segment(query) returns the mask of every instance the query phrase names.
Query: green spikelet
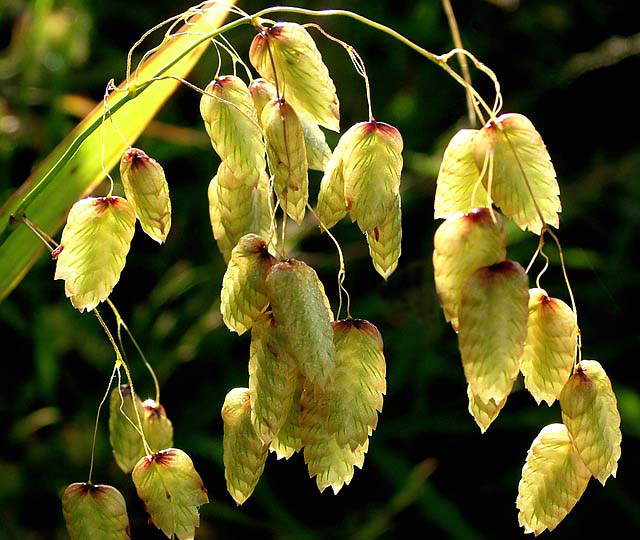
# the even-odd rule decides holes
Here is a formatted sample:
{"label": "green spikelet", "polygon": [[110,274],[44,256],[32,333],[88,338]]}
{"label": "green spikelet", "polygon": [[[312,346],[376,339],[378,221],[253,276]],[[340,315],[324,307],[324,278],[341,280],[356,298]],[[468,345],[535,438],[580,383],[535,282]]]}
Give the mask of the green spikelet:
{"label": "green spikelet", "polygon": [[402,219],[401,200],[398,196],[395,207],[390,212],[385,222],[371,232],[366,233],[371,258],[375,269],[386,281],[397,267],[399,258],[401,254],[402,232]]}
{"label": "green spikelet", "polygon": [[143,409],[143,414],[142,418],[143,428],[147,442],[153,452],[158,452],[173,447],[173,426],[166,414],[164,407],[159,403],[152,399],[147,399],[142,403]]}
{"label": "green spikelet", "polygon": [[295,453],[301,450],[303,446],[302,441],[301,410],[301,400],[303,389],[303,380],[301,376],[298,376],[295,391],[286,421],[282,426],[275,437],[271,442],[270,451],[275,452],[278,459],[288,459]]}
{"label": "green spikelet", "polygon": [[211,181],[208,188],[209,213],[210,221],[214,238],[218,246],[219,251],[223,255],[225,262],[229,261],[233,247],[231,239],[227,235],[224,226],[222,225],[220,212],[221,210],[218,198],[218,180],[216,174]]}
{"label": "green spikelet", "polygon": [[399,190],[403,161],[402,157],[403,141],[399,131],[394,127],[385,123],[372,121],[356,124],[343,136],[347,141],[343,156],[344,193],[347,208],[353,221],[357,221],[362,232],[370,232],[384,223],[390,213],[396,206],[396,200],[399,196]]}
{"label": "green spikelet", "polygon": [[231,170],[236,177],[251,187],[255,187],[266,166],[265,155],[265,146],[253,101],[246,84],[238,77],[230,75],[217,78],[210,82],[204,91],[216,97],[203,95],[200,104],[201,114],[214,149]]}
{"label": "green spikelet", "polygon": [[140,459],[133,470],[132,477],[138,495],[143,502],[151,522],[169,538],[176,537],[180,540],[194,540],[195,528],[199,526],[199,514],[198,507],[208,502],[207,491],[189,456],[180,449],[171,448]]}
{"label": "green spikelet", "polygon": [[223,446],[224,454],[225,477],[228,491],[238,505],[243,504],[253,492],[263,471],[269,447],[263,443],[255,432],[251,420],[250,390],[246,388],[235,388],[228,393],[223,404],[222,413],[224,428]]}
{"label": "green spikelet", "polygon": [[129,473],[145,453],[140,435],[131,423],[137,424],[137,418],[134,405],[138,408],[138,413],[141,419],[144,418],[144,407],[139,397],[132,393],[129,385],[123,385],[113,389],[110,396],[110,407],[109,424],[110,442],[116,462],[124,473]]}
{"label": "green spikelet", "polygon": [[126,196],[133,207],[143,229],[149,236],[160,244],[164,243],[169,232],[171,224],[171,202],[169,196],[169,190],[163,169],[158,162],[141,150],[131,147],[122,157],[120,164],[120,174]]}
{"label": "green spikelet", "polygon": [[349,446],[353,451],[365,444],[369,436],[377,426],[378,414],[382,409],[384,395],[386,391],[386,367],[383,351],[382,338],[377,328],[369,322],[361,319],[349,319],[332,323],[334,335],[336,369],[335,384],[327,394],[328,418],[328,429],[334,436],[339,446]]}
{"label": "green spikelet", "polygon": [[296,362],[301,373],[312,382],[323,389],[333,379],[335,368],[333,334],[330,322],[332,316],[326,304],[326,297],[314,270],[301,261],[292,259],[277,264],[272,267],[267,278],[267,289],[275,320],[283,339],[283,344]]}
{"label": "green spikelet", "polygon": [[296,110],[306,114],[315,122],[334,131],[339,132],[339,104],[334,84],[311,35],[302,25],[289,22],[279,22],[271,27],[263,29],[252,41],[249,54],[250,61],[262,77],[271,82],[278,81],[282,94]]}
{"label": "green spikelet", "polygon": [[249,387],[251,398],[251,420],[256,432],[265,444],[270,444],[287,420],[292,407],[298,384],[298,371],[295,361],[281,344],[271,312],[264,314],[256,320],[252,328],[249,367]]}
{"label": "green spikelet", "polygon": [[70,485],[65,489],[62,499],[63,514],[69,535],[72,540],[130,540],[130,535],[129,523],[124,499],[120,492],[111,486],[82,483],[75,483]]}
{"label": "green spikelet", "polygon": [[458,332],[458,313],[461,291],[466,279],[478,268],[495,264],[506,258],[506,240],[502,220],[498,214],[494,215],[497,220],[494,224],[488,209],[476,209],[469,213],[449,218],[439,226],[434,237],[433,264],[436,290],[447,321],[450,321],[455,331]]}
{"label": "green spikelet", "polygon": [[266,286],[266,278],[269,271],[274,262],[274,258],[269,254],[267,245],[264,239],[254,234],[249,234],[242,237],[232,252],[231,257],[223,279],[222,289],[220,295],[223,320],[227,327],[240,335],[252,327],[253,323],[268,306]]}
{"label": "green spikelet", "polygon": [[65,283],[65,292],[76,309],[90,311],[107,298],[120,278],[135,229],[135,213],[130,203],[121,197],[111,197],[95,198],[90,197],[77,201],[70,210],[59,247],[55,251],[57,258],[56,270],[54,279],[63,279]]}
{"label": "green spikelet", "polygon": [[302,413],[301,417],[302,431],[302,441],[304,445],[304,460],[308,467],[309,476],[316,479],[318,489],[322,492],[330,486],[336,495],[343,486],[349,484],[354,474],[354,467],[362,468],[365,455],[368,449],[368,439],[353,451],[349,445],[341,446],[337,443],[335,435],[330,432],[328,423],[329,411],[329,398],[327,394],[307,382],[302,397]]}
{"label": "green spikelet", "polygon": [[300,223],[304,217],[308,200],[308,164],[302,126],[296,113],[290,105],[283,100],[275,99],[267,103],[263,109],[262,118],[267,144],[267,152],[269,159],[269,166],[274,178],[274,189],[279,200],[279,204],[294,221]]}

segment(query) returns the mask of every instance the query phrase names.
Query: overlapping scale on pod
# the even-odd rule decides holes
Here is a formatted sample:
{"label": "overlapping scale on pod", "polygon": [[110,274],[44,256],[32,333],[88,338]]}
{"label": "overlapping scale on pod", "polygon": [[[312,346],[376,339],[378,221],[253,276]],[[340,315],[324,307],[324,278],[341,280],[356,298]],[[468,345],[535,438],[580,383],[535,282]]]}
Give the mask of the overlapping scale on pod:
{"label": "overlapping scale on pod", "polygon": [[473,394],[470,385],[467,385],[467,395],[469,403],[468,408],[469,413],[471,414],[482,433],[485,433],[489,427],[497,417],[506,403],[507,397],[498,402],[494,401],[494,399],[490,399],[486,401],[482,401],[479,397]]}
{"label": "overlapping scale on pod", "polygon": [[282,95],[299,112],[307,115],[318,124],[334,131],[339,131],[339,103],[334,84],[313,39],[307,30],[301,25],[289,22],[281,22],[264,29],[253,39],[249,53],[250,61],[262,77],[273,83],[277,81]]}
{"label": "overlapping scale on pod", "polygon": [[386,220],[372,231],[366,233],[369,250],[373,265],[377,272],[386,280],[394,271],[397,267],[401,253],[402,235],[402,221],[401,198],[397,197],[395,206],[389,213]]}
{"label": "overlapping scale on pod", "polygon": [[[473,152],[477,167],[481,169],[486,159],[489,164],[482,179],[484,186],[505,215],[513,220],[523,230],[528,229],[539,235],[545,223],[558,228],[561,208],[558,185],[554,168],[544,142],[529,119],[520,114],[510,113],[497,117],[497,122],[489,121],[474,138]],[[539,219],[538,208],[542,215],[544,223]]]}
{"label": "overlapping scale on pod", "polygon": [[268,306],[266,286],[266,277],[271,267],[274,263],[274,259],[269,253],[266,241],[260,236],[253,234],[249,234],[242,237],[233,250],[223,280],[220,296],[221,303],[220,307],[224,322],[229,329],[236,332],[240,335],[252,327],[253,323]]}
{"label": "overlapping scale on pod", "polygon": [[293,108],[285,101],[281,99],[275,99],[268,102],[264,107],[262,114],[262,123],[266,136],[270,170],[274,178],[274,189],[280,205],[293,220],[300,223],[304,217],[308,200],[308,165],[303,130],[299,119]]}
{"label": "overlapping scale on pod", "polygon": [[536,288],[530,290],[528,327],[526,340],[520,368],[524,376],[525,385],[538,404],[544,400],[550,405],[558,398],[572,371],[576,352],[578,327],[575,315],[570,307],[561,300],[551,297],[542,289]]}
{"label": "overlapping scale on pod", "polygon": [[90,197],[77,201],[70,210],[59,247],[54,252],[57,257],[55,279],[63,279],[65,283],[65,292],[76,309],[90,311],[107,298],[119,280],[125,263],[135,229],[135,212],[128,200],[115,196],[98,198]]}
{"label": "overlapping scale on pod", "polygon": [[65,522],[71,540],[130,540],[129,522],[124,498],[118,490],[108,485],[96,485],[88,483],[73,483],[66,488],[62,497],[62,505]]}
{"label": "overlapping scale on pod", "polygon": [[249,387],[251,399],[251,421],[258,435],[265,444],[269,445],[278,434],[289,418],[291,411],[296,408],[294,402],[298,385],[299,372],[295,361],[283,346],[281,337],[272,314],[268,312],[259,317],[252,326],[249,366]]}
{"label": "overlapping scale on pod", "polygon": [[303,376],[298,375],[297,380],[296,389],[292,399],[287,418],[276,435],[271,442],[269,449],[276,454],[277,459],[288,459],[295,453],[301,450],[303,446],[302,439],[302,433],[301,414],[302,405],[301,401],[304,384]]}
{"label": "overlapping scale on pod", "polygon": [[140,459],[133,470],[132,477],[138,496],[143,502],[151,522],[169,538],[175,537],[181,540],[193,540],[196,529],[199,525],[199,506],[208,502],[207,491],[189,456],[180,449],[170,448]]}
{"label": "overlapping scale on pod", "polygon": [[[308,168],[315,170],[324,171],[331,156],[331,150],[326,142],[325,135],[316,123],[301,111],[295,110],[302,126],[307,159]],[[250,84],[249,89],[253,99],[260,120],[265,105],[270,101],[277,98],[277,93],[274,85],[263,78],[257,78]]]}
{"label": "overlapping scale on pod", "polygon": [[572,437],[574,446],[591,474],[604,485],[608,477],[616,475],[618,463],[621,453],[620,415],[617,406],[617,400],[608,377],[601,365],[595,360],[583,360],[578,365],[559,397],[563,421]]}
{"label": "overlapping scale on pod", "polygon": [[469,212],[473,208],[479,208],[487,205],[487,193],[481,182],[480,173],[474,157],[473,149],[478,130],[464,129],[457,132],[446,147],[437,178],[434,206],[434,219],[447,218],[460,214]]}
{"label": "overlapping scale on pod", "polygon": [[518,263],[507,260],[496,264],[478,269],[468,277],[463,286],[460,298],[458,340],[465,376],[474,396],[485,403],[492,399],[496,404],[502,402],[509,394],[519,371],[520,361],[527,332],[528,302],[528,278],[522,267]]}
{"label": "overlapping scale on pod", "polygon": [[322,285],[313,269],[301,261],[291,259],[273,265],[267,277],[267,292],[273,313],[273,317],[282,336],[283,344],[287,351],[295,360],[301,373],[315,385],[324,388],[334,379],[335,367],[335,350],[331,325],[331,314]]}
{"label": "overlapping scale on pod", "polygon": [[160,244],[164,243],[171,227],[171,205],[168,186],[163,169],[158,162],[139,149],[131,148],[122,157],[120,164],[120,173],[126,197],[133,207],[142,228],[149,236]]}
{"label": "overlapping scale on pod", "polygon": [[581,459],[572,442],[571,436],[564,424],[551,424],[542,429],[529,449],[519,485],[516,504],[519,511],[518,520],[526,533],[533,533],[537,536],[546,530],[552,531],[574,507],[586,488],[591,475]]}
{"label": "overlapping scale on pod", "polygon": [[268,448],[258,436],[253,427],[251,416],[250,391],[246,388],[235,388],[226,395],[222,410],[222,417],[224,425],[223,447],[224,455],[225,477],[228,491],[238,505],[242,504],[253,492],[262,473],[268,452]]}
{"label": "overlapping scale on pod", "polygon": [[232,75],[225,75],[210,82],[205,90],[209,95],[203,95],[200,104],[200,111],[208,134],[214,149],[222,161],[226,163],[235,176],[251,187],[256,186],[266,166],[265,155],[265,145],[253,101],[247,85],[239,77]]}
{"label": "overlapping scale on pod", "polygon": [[442,223],[437,230],[434,237],[433,265],[436,291],[446,319],[451,322],[454,330],[458,331],[458,312],[463,285],[470,275],[481,267],[493,265],[506,259],[506,240],[502,220],[499,215],[495,213],[496,221],[494,222],[488,209],[475,209],[470,213],[453,216]]}

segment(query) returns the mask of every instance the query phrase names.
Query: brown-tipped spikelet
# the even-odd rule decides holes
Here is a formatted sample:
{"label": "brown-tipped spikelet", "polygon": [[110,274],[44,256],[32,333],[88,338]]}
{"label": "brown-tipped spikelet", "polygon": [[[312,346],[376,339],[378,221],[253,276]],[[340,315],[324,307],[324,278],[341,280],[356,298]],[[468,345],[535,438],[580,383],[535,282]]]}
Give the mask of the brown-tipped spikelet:
{"label": "brown-tipped spikelet", "polygon": [[616,475],[618,463],[621,453],[620,415],[617,408],[617,400],[608,377],[600,364],[592,360],[583,360],[578,365],[559,397],[563,421],[572,437],[573,443],[586,466],[593,476],[604,485],[608,477]]}
{"label": "brown-tipped spikelet", "polygon": [[[138,415],[141,421],[144,417],[144,407],[141,400],[137,395],[132,393],[129,385],[121,385],[112,390],[110,398],[109,430],[110,442],[116,462],[124,473],[129,473],[145,453],[141,436],[136,429]],[[139,410],[137,416],[134,406]]]}
{"label": "brown-tipped spikelet", "polygon": [[273,265],[267,278],[267,290],[275,321],[283,340],[283,345],[295,360],[301,373],[315,385],[324,388],[333,380],[335,368],[333,334],[331,326],[331,316],[321,284],[314,270],[303,262],[293,259]]}
{"label": "brown-tipped spikelet", "polygon": [[277,434],[271,442],[269,450],[276,453],[277,459],[288,459],[295,453],[301,450],[303,446],[302,441],[301,408],[301,400],[303,389],[303,378],[299,374],[297,378],[296,388],[286,421],[281,427]]}
{"label": "brown-tipped spikelet", "polygon": [[386,280],[387,280],[397,267],[399,258],[401,254],[402,234],[402,221],[401,198],[397,197],[395,206],[390,212],[385,221],[371,232],[366,233],[369,251],[374,267],[379,274]]}
{"label": "brown-tipped spikelet", "polygon": [[141,150],[131,147],[122,157],[120,164],[120,174],[127,200],[131,203],[145,233],[160,244],[164,243],[171,227],[171,202],[169,196],[169,190],[163,169],[158,162]]}
{"label": "brown-tipped spikelet", "polygon": [[[498,116],[497,123],[490,121],[480,130],[474,140],[474,155],[477,167],[482,168],[483,163],[488,160],[489,164],[482,180],[484,186],[505,215],[514,220],[517,225],[524,230],[528,229],[539,235],[545,223],[558,228],[561,208],[558,185],[554,168],[544,142],[529,119],[520,114],[511,113]],[[538,208],[542,215],[544,223],[539,219]]]}
{"label": "brown-tipped spikelet", "polygon": [[283,100],[274,99],[265,105],[262,115],[262,121],[267,141],[267,151],[269,159],[269,166],[274,179],[274,189],[279,200],[279,204],[294,221],[300,223],[304,217],[308,200],[308,166],[302,126],[297,115],[291,106]]}
{"label": "brown-tipped spikelet", "polygon": [[339,132],[339,103],[334,84],[311,35],[302,25],[289,22],[279,22],[271,27],[263,29],[252,41],[249,53],[250,61],[262,77],[273,83],[277,82],[281,93],[292,105],[296,110],[307,115],[315,122],[334,131]]}
{"label": "brown-tipped spikelet", "polygon": [[519,366],[527,331],[528,303],[528,278],[522,267],[517,263],[508,260],[497,264],[476,270],[466,281],[462,289],[459,312],[459,347],[466,378],[474,395],[485,403],[492,399],[496,403],[502,402],[509,394],[519,371]]}
{"label": "brown-tipped spikelet", "polygon": [[516,504],[519,511],[518,520],[526,533],[533,533],[537,536],[547,529],[551,532],[572,509],[586,488],[590,477],[590,473],[580,458],[573,444],[569,433],[563,424],[552,424],[543,428],[529,449],[519,485]]}
{"label": "brown-tipped spikelet", "polygon": [[473,417],[476,423],[480,429],[481,433],[485,433],[489,427],[497,417],[504,406],[507,400],[506,396],[504,399],[497,403],[492,399],[484,402],[472,393],[470,385],[467,385],[467,394],[469,402],[468,411]]}
{"label": "brown-tipped spikelet", "polygon": [[142,403],[143,407],[143,414],[142,418],[143,428],[147,442],[153,452],[158,452],[173,447],[173,426],[166,414],[164,407],[159,403],[152,399],[147,399]]}
{"label": "brown-tipped spikelet", "polygon": [[214,149],[219,156],[228,166],[236,177],[252,187],[256,186],[266,166],[265,155],[265,145],[252,98],[248,88],[242,79],[231,74],[214,79],[204,90],[210,95],[203,95],[200,104],[200,111]]}
{"label": "brown-tipped spikelet", "polygon": [[448,218],[458,214],[470,212],[474,208],[484,207],[488,204],[486,191],[481,182],[480,171],[474,158],[473,147],[478,130],[468,129],[462,129],[456,133],[449,143],[444,153],[437,179],[434,207],[434,218]]}
{"label": "brown-tipped spikelet", "polygon": [[226,485],[229,493],[239,506],[243,504],[253,492],[262,474],[268,453],[268,445],[264,444],[255,431],[251,419],[250,391],[246,388],[234,388],[226,395],[222,410],[222,416],[224,427],[223,447]]}
{"label": "brown-tipped spikelet", "polygon": [[143,502],[151,522],[169,538],[175,537],[181,540],[193,540],[196,529],[199,525],[199,514],[198,507],[208,502],[207,491],[189,456],[180,449],[170,448],[142,458],[135,467],[132,474],[134,484],[138,495]]}
{"label": "brown-tipped spikelet", "polygon": [[496,214],[496,222],[493,221],[488,209],[476,209],[469,213],[449,218],[438,227],[434,237],[433,265],[436,291],[446,319],[450,321],[455,331],[458,332],[458,312],[462,287],[468,277],[479,268],[503,261],[506,256],[506,238],[501,217]]}
{"label": "brown-tipped spikelet", "polygon": [[577,334],[578,328],[575,315],[570,307],[561,300],[549,297],[543,289],[530,289],[528,331],[520,368],[524,376],[525,385],[538,404],[543,400],[550,405],[558,398],[571,373],[577,348]]}
{"label": "brown-tipped spikelet", "polygon": [[250,328],[258,317],[268,306],[266,287],[266,278],[269,271],[274,262],[274,258],[269,254],[266,241],[260,236],[253,234],[247,234],[240,239],[232,252],[223,280],[220,296],[220,307],[224,322],[229,329],[236,332],[240,335]]}
{"label": "brown-tipped spikelet", "polygon": [[311,478],[315,477],[318,488],[321,493],[330,486],[336,495],[343,486],[349,484],[354,474],[354,467],[362,468],[368,447],[368,438],[363,445],[354,450],[348,445],[342,446],[337,442],[335,434],[329,430],[329,402],[328,391],[324,392],[307,381],[302,397],[302,412],[301,416],[302,434],[302,441],[304,445],[304,458]]}
{"label": "brown-tipped spikelet", "polygon": [[353,221],[357,221],[362,232],[371,232],[385,222],[390,212],[394,210],[399,193],[403,160],[401,153],[403,148],[403,141],[399,131],[394,127],[383,122],[369,121],[354,125],[343,136],[346,141],[342,160],[345,202]]}
{"label": "brown-tipped spikelet", "polygon": [[348,319],[332,323],[334,337],[336,370],[335,383],[327,394],[328,428],[340,446],[348,446],[354,451],[366,443],[369,436],[377,426],[378,414],[382,409],[384,395],[386,391],[386,366],[383,351],[383,341],[378,329],[368,321],[359,319]]}
{"label": "brown-tipped spikelet", "polygon": [[255,322],[251,330],[251,339],[249,369],[249,383],[251,411],[251,420],[257,434],[265,444],[269,445],[279,432],[281,428],[287,421],[292,408],[298,384],[299,372],[295,361],[282,345],[272,314],[268,312],[259,317]]}
{"label": "brown-tipped spikelet", "polygon": [[[301,111],[296,111],[302,127],[304,135],[304,139],[308,165],[309,169],[324,171],[331,156],[331,151],[326,142],[325,135],[316,123]],[[266,104],[277,97],[275,86],[264,78],[258,78],[253,81],[249,87],[260,121],[263,109]]]}
{"label": "brown-tipped spikelet", "polygon": [[77,201],[70,210],[57,253],[55,279],[63,279],[65,283],[65,292],[76,309],[90,311],[107,298],[118,281],[123,270],[135,228],[135,213],[130,203],[121,197],[113,197],[94,198],[90,197]]}
{"label": "brown-tipped spikelet", "polygon": [[124,498],[118,490],[108,485],[97,485],[85,483],[73,483],[66,488],[62,497],[62,505],[65,522],[71,540],[130,540],[130,531],[128,518]]}

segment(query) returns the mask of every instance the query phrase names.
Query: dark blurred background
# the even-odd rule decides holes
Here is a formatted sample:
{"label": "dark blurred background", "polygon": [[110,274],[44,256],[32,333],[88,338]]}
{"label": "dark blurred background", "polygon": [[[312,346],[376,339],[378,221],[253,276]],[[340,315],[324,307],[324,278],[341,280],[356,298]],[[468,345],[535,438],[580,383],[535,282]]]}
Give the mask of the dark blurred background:
{"label": "dark blurred background", "polygon": [[[352,20],[332,18],[314,21],[355,46],[367,64],[371,82],[375,117],[399,127],[405,141],[403,185],[404,239],[399,268],[386,283],[375,273],[358,227],[343,221],[334,230],[347,256],[347,287],[352,295],[352,315],[373,321],[383,333],[388,370],[388,394],[364,467],[338,496],[319,494],[299,454],[285,463],[271,456],[254,495],[239,509],[226,492],[223,474],[221,404],[229,388],[247,385],[248,337],[232,335],[221,325],[218,296],[225,265],[212,240],[205,190],[219,163],[204,132],[198,109],[199,95],[181,88],[136,144],[164,164],[174,205],[173,230],[162,249],[138,230],[124,273],[112,297],[157,370],[162,386],[162,401],[175,427],[175,445],[190,453],[208,488],[211,503],[203,507],[198,538],[357,539],[424,537],[466,540],[521,537],[515,504],[520,473],[529,446],[544,424],[560,421],[559,405],[537,407],[527,391],[515,391],[489,431],[482,436],[467,410],[466,387],[453,331],[446,325],[435,296],[431,260],[435,179],[445,145],[456,130],[467,126],[464,91],[442,71],[394,40]],[[640,451],[640,396],[635,369],[640,341],[635,318],[639,298],[640,158],[638,79],[640,68],[640,17],[634,2],[589,0],[477,0],[453,2],[465,46],[495,71],[502,85],[506,112],[520,112],[531,118],[547,144],[559,177],[563,207],[560,232],[578,305],[585,357],[599,360],[611,376],[622,416],[623,445],[618,477],[602,487],[593,479],[578,505],[552,535],[564,539],[590,538],[600,528],[620,527],[622,538],[637,537],[640,527],[637,475]],[[95,318],[77,313],[65,298],[62,281],[53,282],[54,264],[44,254],[18,288],[0,306],[3,346],[0,390],[0,540],[66,539],[59,498],[67,483],[86,480],[95,411],[115,358]],[[0,201],[4,201],[103,94],[107,79],[122,80],[127,49],[146,29],[190,5],[176,0],[87,2],[76,0],[4,0],[0,7]],[[389,25],[434,52],[445,52],[454,46],[440,1],[308,1],[290,3],[311,8],[348,8]],[[163,538],[147,521],[130,480],[117,469],[108,444],[107,415],[102,413],[96,453],[95,481],[114,485],[126,496],[133,538]],[[340,95],[343,128],[366,118],[364,87],[340,46],[317,38]],[[316,267],[334,304],[337,258],[333,244],[309,222],[294,254]],[[526,266],[537,244],[537,237],[509,228],[509,256]],[[553,264],[541,282],[550,293],[568,301],[555,249],[547,246]],[[132,348],[127,349],[135,380],[144,398],[152,391],[151,381]],[[205,86],[215,72],[216,56],[209,50],[189,79]],[[227,35],[245,57],[253,32],[244,27]],[[239,5],[250,13],[268,5],[265,1],[239,0]],[[490,86],[474,71],[476,86],[491,99]],[[314,173],[310,179],[315,197],[320,176]]]}

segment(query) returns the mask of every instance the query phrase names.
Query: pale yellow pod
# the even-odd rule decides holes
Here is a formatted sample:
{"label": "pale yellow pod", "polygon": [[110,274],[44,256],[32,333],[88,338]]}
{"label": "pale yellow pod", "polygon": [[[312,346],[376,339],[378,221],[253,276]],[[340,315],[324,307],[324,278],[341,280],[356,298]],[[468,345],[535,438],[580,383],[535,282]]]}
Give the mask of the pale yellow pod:
{"label": "pale yellow pod", "polygon": [[253,323],[268,306],[266,287],[266,277],[268,272],[275,260],[269,253],[266,241],[260,236],[253,234],[247,234],[240,239],[232,252],[223,280],[220,296],[220,307],[224,323],[231,330],[236,332],[240,335],[252,327]]}
{"label": "pale yellow pod", "polygon": [[328,229],[332,227],[346,215],[347,211],[347,206],[344,193],[343,159],[348,143],[349,138],[343,134],[332,154],[326,166],[324,174],[320,185],[316,213],[322,225]]}
{"label": "pale yellow pod", "polygon": [[403,141],[399,132],[394,126],[381,122],[372,121],[358,123],[350,128],[343,136],[346,140],[342,163],[344,180],[344,190],[346,206],[353,221],[357,221],[362,232],[370,232],[383,224],[395,206],[399,191],[403,161],[402,155]]}
{"label": "pale yellow pod", "polygon": [[168,186],[163,169],[158,162],[141,150],[131,147],[122,157],[120,164],[120,173],[126,197],[133,207],[142,228],[149,236],[160,244],[164,243],[171,227],[171,204]]}
{"label": "pale yellow pod", "polygon": [[272,314],[268,312],[263,314],[255,321],[251,330],[251,338],[249,368],[249,384],[251,411],[251,420],[256,432],[263,442],[268,445],[278,434],[283,425],[287,422],[296,396],[299,373],[295,361],[282,345]]}
{"label": "pale yellow pod", "polygon": [[360,319],[347,319],[332,323],[334,337],[336,370],[335,383],[327,393],[328,431],[334,435],[339,446],[347,445],[354,451],[366,443],[369,436],[377,427],[378,413],[382,411],[383,396],[386,392],[386,366],[383,351],[383,342],[379,330],[368,321]]}
{"label": "pale yellow pod", "polygon": [[301,408],[301,400],[303,388],[303,380],[301,376],[298,377],[296,388],[286,421],[281,427],[277,434],[271,442],[269,450],[275,452],[277,459],[288,459],[295,453],[301,450],[303,446],[302,441]]}
{"label": "pale yellow pod", "polygon": [[307,382],[302,398],[302,413],[301,417],[302,431],[302,441],[304,445],[304,458],[311,478],[315,477],[318,488],[321,493],[330,486],[336,495],[344,485],[350,483],[354,474],[354,467],[362,468],[365,455],[368,449],[368,439],[360,446],[353,450],[349,445],[343,446],[339,445],[334,434],[330,432],[328,425],[328,403],[327,394]]}
{"label": "pale yellow pod", "polygon": [[267,103],[263,109],[262,118],[267,144],[267,152],[269,159],[269,167],[274,179],[274,189],[280,205],[293,220],[300,223],[304,217],[308,200],[308,166],[303,129],[297,114],[289,104],[282,100],[275,99]]}
{"label": "pale yellow pod", "polygon": [[476,209],[469,213],[449,218],[440,225],[436,231],[434,238],[433,264],[436,291],[446,320],[450,322],[457,333],[458,329],[458,311],[462,287],[467,278],[479,268],[503,261],[506,257],[506,239],[502,219],[495,213],[496,222],[493,221],[488,209]]}
{"label": "pale yellow pod", "polygon": [[218,247],[219,251],[223,255],[225,262],[229,261],[233,247],[232,241],[227,235],[221,220],[221,210],[218,198],[218,181],[216,174],[211,181],[208,188],[209,214],[213,235]]}
{"label": "pale yellow pod", "polygon": [[135,213],[130,203],[121,197],[113,197],[94,198],[90,197],[77,201],[70,210],[59,247],[55,251],[57,258],[56,270],[54,279],[63,279],[65,283],[65,292],[76,309],[90,311],[107,298],[119,280],[125,263],[135,229]]}
{"label": "pale yellow pod", "polygon": [[[493,176],[489,177],[490,168],[483,177],[483,184],[495,202],[506,216],[514,220],[517,225],[524,230],[528,229],[539,235],[544,223],[558,228],[561,208],[558,185],[554,168],[543,140],[529,119],[520,114],[509,113],[499,116],[496,123],[489,121],[474,139],[474,155],[477,167],[481,168],[487,156],[493,160]],[[543,224],[536,209],[536,203],[542,214]],[[535,199],[535,203],[529,190],[529,186]]]}
{"label": "pale yellow pod", "polygon": [[318,124],[339,133],[339,103],[334,84],[312,37],[302,25],[289,22],[279,22],[271,27],[263,29],[252,41],[249,53],[250,61],[262,77],[273,83],[277,81],[281,94],[296,110],[307,115]]}
{"label": "pale yellow pod", "polygon": [[[326,142],[325,135],[319,127],[317,123],[300,111],[296,111],[302,127],[303,131],[308,164],[309,169],[324,171],[327,164],[331,156],[331,150]],[[253,80],[249,87],[249,90],[251,94],[260,120],[265,105],[270,101],[277,97],[275,86],[264,78],[258,78]]]}
{"label": "pale yellow pod", "polygon": [[462,129],[456,133],[449,143],[444,153],[437,178],[434,205],[434,219],[451,217],[457,214],[468,213],[474,208],[487,207],[487,193],[482,184],[480,173],[473,154],[474,140],[479,131],[472,129]]}
{"label": "pale yellow pod", "polygon": [[195,530],[199,525],[199,506],[208,502],[207,491],[189,456],[180,449],[170,448],[140,459],[133,471],[132,477],[138,495],[143,502],[151,522],[169,538],[175,537],[181,540],[194,540]]}
{"label": "pale yellow pod", "polygon": [[173,447],[173,427],[172,423],[166,414],[164,407],[159,403],[152,399],[147,399],[142,403],[143,409],[142,422],[145,435],[148,444],[153,452],[157,452],[168,449]]}
{"label": "pale yellow pod", "polygon": [[130,533],[129,522],[124,498],[118,490],[108,485],[97,485],[85,483],[75,483],[70,485],[65,489],[62,499],[62,508],[67,529],[71,540],[130,540]]}
{"label": "pale yellow pod", "polygon": [[528,278],[524,270],[518,263],[509,260],[476,270],[466,281],[462,289],[459,312],[459,346],[465,375],[473,394],[485,403],[492,399],[497,403],[502,402],[509,394],[519,372],[520,362],[527,331],[528,305]]}
{"label": "pale yellow pod", "polygon": [[129,385],[121,385],[111,391],[109,406],[109,438],[116,463],[124,473],[130,473],[141,457],[145,455],[141,436],[134,426],[137,426],[137,417],[134,405],[138,410],[138,414],[141,420],[144,418],[144,407],[141,400],[137,395],[132,393]]}
{"label": "pale yellow pod", "polygon": [[229,392],[225,398],[222,410],[222,417],[224,425],[223,446],[223,457],[227,490],[238,505],[243,504],[253,492],[262,474],[268,453],[268,446],[263,443],[254,430],[251,420],[250,391],[246,388],[235,388]]}
{"label": "pale yellow pod", "polygon": [[582,460],[593,476],[604,485],[609,476],[615,477],[621,452],[620,415],[617,406],[617,400],[610,381],[603,368],[597,361],[583,360],[578,365],[559,397],[563,421],[571,435],[575,446]]}
{"label": "pale yellow pod", "polygon": [[203,95],[200,104],[200,111],[214,149],[222,161],[224,161],[236,177],[251,187],[255,187],[266,166],[265,155],[265,145],[253,100],[247,86],[239,77],[232,75],[217,77],[204,89],[209,95]]}
{"label": "pale yellow pod", "polygon": [[335,367],[333,333],[330,322],[332,317],[326,302],[326,296],[315,271],[303,262],[291,259],[272,266],[267,278],[267,291],[276,324],[282,336],[284,345],[296,362],[301,373],[314,384],[322,388],[326,387],[334,378]]}
{"label": "pale yellow pod", "polygon": [[387,217],[386,221],[372,231],[366,233],[367,240],[369,248],[369,252],[375,269],[386,281],[397,267],[399,258],[401,254],[402,232],[402,221],[401,198],[397,196],[396,204]]}
{"label": "pale yellow pod", "polygon": [[497,417],[504,406],[507,400],[506,396],[504,399],[497,403],[492,399],[484,402],[471,392],[471,386],[467,385],[467,394],[469,402],[468,411],[473,417],[476,423],[480,429],[481,433],[485,433],[489,427]]}
{"label": "pale yellow pod", "polygon": [[530,447],[519,484],[516,505],[519,511],[518,520],[525,533],[533,533],[537,536],[546,530],[552,531],[572,509],[580,498],[586,488],[591,475],[580,458],[573,444],[569,433],[563,424],[552,424],[543,428]]}
{"label": "pale yellow pod", "polygon": [[543,289],[530,289],[528,329],[520,368],[524,376],[525,385],[539,405],[543,399],[550,406],[557,399],[570,376],[574,363],[577,345],[577,334],[578,328],[575,315],[570,307],[561,300],[549,297]]}

